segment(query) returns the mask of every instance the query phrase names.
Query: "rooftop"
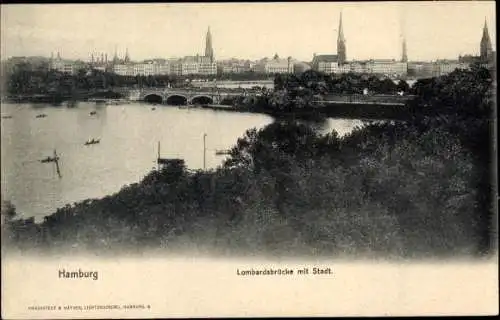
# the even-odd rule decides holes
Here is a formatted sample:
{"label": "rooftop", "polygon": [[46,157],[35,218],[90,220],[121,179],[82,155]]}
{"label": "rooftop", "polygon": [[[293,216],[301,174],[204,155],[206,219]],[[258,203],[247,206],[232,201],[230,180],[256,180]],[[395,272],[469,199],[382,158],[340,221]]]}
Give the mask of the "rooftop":
{"label": "rooftop", "polygon": [[338,60],[338,55],[326,54],[322,54],[324,55],[315,55],[313,59],[313,63],[322,62],[337,62]]}

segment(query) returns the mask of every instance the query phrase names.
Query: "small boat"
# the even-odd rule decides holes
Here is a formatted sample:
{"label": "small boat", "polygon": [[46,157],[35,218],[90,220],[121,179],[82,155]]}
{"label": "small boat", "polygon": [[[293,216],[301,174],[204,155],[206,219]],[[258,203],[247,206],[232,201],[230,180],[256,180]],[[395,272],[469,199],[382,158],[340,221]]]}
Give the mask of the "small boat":
{"label": "small boat", "polygon": [[46,158],[39,160],[42,163],[48,163],[52,162],[55,163],[58,176],[60,177],[58,178],[62,178],[62,177],[59,165],[59,159],[60,159],[55,149],[54,148],[54,153],[52,157],[51,156],[47,156]]}
{"label": "small boat", "polygon": [[47,156],[46,158],[39,160],[41,163],[55,162],[60,159],[57,157],[53,157]]}
{"label": "small boat", "polygon": [[89,145],[96,144],[100,143],[100,139],[96,139],[92,138],[92,139],[87,141],[84,145]]}
{"label": "small boat", "polygon": [[45,114],[40,114],[35,117],[37,118],[43,118],[48,116]]}
{"label": "small boat", "polygon": [[94,115],[98,113],[96,111],[92,111],[91,110],[90,115]]}

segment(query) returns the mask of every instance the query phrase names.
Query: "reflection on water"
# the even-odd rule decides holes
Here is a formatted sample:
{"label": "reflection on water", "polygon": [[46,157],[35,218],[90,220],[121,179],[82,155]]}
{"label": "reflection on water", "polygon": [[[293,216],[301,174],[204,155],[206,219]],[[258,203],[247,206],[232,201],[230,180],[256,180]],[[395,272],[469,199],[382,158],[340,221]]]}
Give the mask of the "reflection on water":
{"label": "reflection on water", "polygon": [[[157,154],[157,142],[161,140],[161,157],[183,158],[190,169],[199,169],[203,167],[203,134],[206,133],[206,168],[214,168],[222,163],[225,156],[216,155],[215,150],[231,148],[247,129],[264,127],[272,122],[272,118],[265,115],[204,110],[181,109],[174,107],[158,106],[153,111],[150,105],[134,104],[111,106],[101,106],[90,103],[78,103],[77,108],[55,107],[44,105],[33,106],[28,104],[2,104],[1,109],[2,116],[9,115],[13,118],[1,118],[1,171],[2,200],[10,200],[24,217],[34,216],[38,220],[66,204],[90,198],[99,198],[119,191],[122,186],[139,181],[154,167]],[[347,133],[360,122],[356,120],[336,120],[330,119],[319,127],[323,133],[335,129],[341,134]],[[53,155],[54,148],[60,157],[61,180],[53,163],[41,163],[37,160]],[[101,139],[99,144],[84,146],[85,142],[92,138]],[[35,118],[42,113],[48,115],[43,118]]]}

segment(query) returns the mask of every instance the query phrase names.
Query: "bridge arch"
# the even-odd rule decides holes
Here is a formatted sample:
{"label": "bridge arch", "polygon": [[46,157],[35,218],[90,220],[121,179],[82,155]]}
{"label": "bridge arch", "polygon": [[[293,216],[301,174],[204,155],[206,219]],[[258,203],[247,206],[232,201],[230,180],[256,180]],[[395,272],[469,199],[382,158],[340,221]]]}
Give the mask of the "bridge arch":
{"label": "bridge arch", "polygon": [[188,99],[186,96],[178,94],[172,94],[167,97],[166,102],[169,105],[187,105],[188,103]]}
{"label": "bridge arch", "polygon": [[156,103],[160,104],[163,102],[163,98],[161,95],[152,93],[153,94],[149,94],[145,95],[143,100],[148,103]]}
{"label": "bridge arch", "polygon": [[194,104],[213,104],[214,102],[213,98],[206,95],[198,95],[191,98],[191,103]]}

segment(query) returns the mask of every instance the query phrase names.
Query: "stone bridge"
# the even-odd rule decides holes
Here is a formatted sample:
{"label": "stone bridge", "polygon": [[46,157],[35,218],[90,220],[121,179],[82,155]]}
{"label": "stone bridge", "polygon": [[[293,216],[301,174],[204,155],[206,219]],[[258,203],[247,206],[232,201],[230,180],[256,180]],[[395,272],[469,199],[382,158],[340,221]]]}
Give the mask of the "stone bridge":
{"label": "stone bridge", "polygon": [[128,90],[128,97],[130,100],[151,102],[154,103],[174,105],[210,104],[220,104],[226,100],[242,95],[242,93],[238,92],[218,91],[210,89],[167,89],[163,89],[147,88],[149,89]]}

